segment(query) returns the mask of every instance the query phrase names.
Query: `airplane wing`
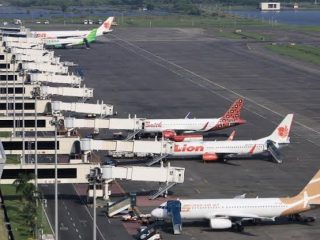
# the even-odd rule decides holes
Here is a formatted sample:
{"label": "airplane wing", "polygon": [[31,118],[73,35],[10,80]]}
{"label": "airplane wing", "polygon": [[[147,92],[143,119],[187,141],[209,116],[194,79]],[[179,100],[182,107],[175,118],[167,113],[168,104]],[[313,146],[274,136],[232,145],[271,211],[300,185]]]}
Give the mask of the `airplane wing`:
{"label": "airplane wing", "polygon": [[275,220],[274,218],[262,217],[254,214],[242,213],[235,213],[229,214],[218,213],[214,214],[213,218],[239,218],[243,220],[257,219],[266,220],[270,220],[274,221]]}
{"label": "airplane wing", "polygon": [[168,156],[168,154],[163,154],[165,155],[160,155],[154,158],[150,161],[146,163],[147,166],[151,166],[156,163],[162,160]]}
{"label": "airplane wing", "polygon": [[235,196],[234,199],[244,199],[246,197],[246,193],[243,193],[245,194]]}
{"label": "airplane wing", "polygon": [[308,204],[312,206],[319,206],[320,204],[320,199],[314,199],[309,201],[308,200]]}

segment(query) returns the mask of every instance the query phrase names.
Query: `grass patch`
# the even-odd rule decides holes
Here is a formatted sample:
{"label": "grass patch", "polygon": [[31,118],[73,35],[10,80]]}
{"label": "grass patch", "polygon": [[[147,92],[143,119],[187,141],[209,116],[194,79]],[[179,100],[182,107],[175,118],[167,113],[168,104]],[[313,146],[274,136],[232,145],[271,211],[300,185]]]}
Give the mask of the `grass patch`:
{"label": "grass patch", "polygon": [[200,16],[180,15],[158,16],[148,16],[126,17],[118,19],[119,26],[128,27],[130,26],[135,27],[185,27],[199,27],[203,28],[216,27],[232,27],[236,28],[254,26],[261,26],[265,24],[253,19],[247,19],[235,16],[225,14],[220,16]]}
{"label": "grass patch", "polygon": [[236,32],[237,31],[230,29],[221,30],[217,32],[217,36],[218,36],[229,39],[251,39],[259,41],[267,41],[271,40],[271,37],[254,32],[250,32],[246,31]]}
{"label": "grass patch", "polygon": [[268,45],[266,48],[276,53],[284,56],[288,56],[298,60],[303,60],[301,61],[309,62],[315,64],[320,65],[320,48],[315,46],[299,44],[297,45],[291,45],[285,44],[287,45]]}
{"label": "grass patch", "polygon": [[0,211],[0,240],[7,240],[9,239],[7,230],[5,224],[4,213],[2,209]]}
{"label": "grass patch", "polygon": [[[17,194],[14,185],[0,185],[4,199],[5,205],[7,209],[9,218],[12,228],[13,233],[16,240],[34,239],[25,224],[26,220],[21,213],[20,209],[21,205],[20,198],[20,194]],[[38,226],[40,227],[42,226],[44,234],[52,234],[52,233],[46,218],[42,210],[41,204],[39,204],[37,211]]]}
{"label": "grass patch", "polygon": [[0,132],[0,137],[5,138],[6,138],[10,137],[12,133],[10,132]]}
{"label": "grass patch", "polygon": [[261,41],[270,41],[271,39],[271,37],[269,36],[254,32],[243,32],[239,33],[235,33],[241,36],[243,36],[243,38],[247,39],[251,39]]}
{"label": "grass patch", "polygon": [[6,164],[20,164],[20,155],[6,155]]}
{"label": "grass patch", "polygon": [[225,30],[221,30],[216,33],[217,36],[229,39],[242,39],[242,35],[241,37],[240,35],[235,33],[234,31]]}
{"label": "grass patch", "polygon": [[[203,28],[214,27],[229,27],[236,28],[258,26],[269,26],[269,23],[261,22],[260,20],[244,18],[225,13],[221,13],[213,15],[205,15],[197,16],[174,14],[163,16],[120,16],[115,19],[118,25],[117,27],[181,27],[185,28],[192,27],[199,27]],[[56,18],[50,19],[50,25],[59,24],[67,24],[64,26],[73,25],[81,25],[85,28],[90,29],[98,27],[98,25],[82,25],[83,21],[84,17],[79,17],[75,18]],[[43,24],[34,24],[35,20],[32,21],[28,20],[24,24],[33,28],[48,28],[48,26]],[[98,18],[89,16],[85,19],[91,19],[95,20]],[[43,19],[39,20],[43,22]]]}

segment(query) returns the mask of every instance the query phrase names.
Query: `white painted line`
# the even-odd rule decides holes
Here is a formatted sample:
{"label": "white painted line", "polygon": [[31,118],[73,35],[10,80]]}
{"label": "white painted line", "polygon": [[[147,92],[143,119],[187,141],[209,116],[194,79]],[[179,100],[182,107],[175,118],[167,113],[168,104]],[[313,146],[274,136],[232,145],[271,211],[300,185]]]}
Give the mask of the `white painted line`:
{"label": "white painted line", "polygon": [[43,206],[43,204],[40,205],[42,205],[42,209],[45,214],[45,216],[50,227],[52,233],[55,235],[54,231],[48,216]]}
{"label": "white painted line", "polygon": [[[239,97],[244,98],[245,100],[250,102],[256,105],[277,115],[281,117],[285,116],[278,112],[273,110],[266,106],[257,102],[250,98],[246,97],[241,94],[234,91],[222,85],[210,80],[207,78],[200,75],[173,62],[165,59],[151,52],[133,44],[132,43],[122,39],[119,37],[113,35],[114,37],[127,44],[138,49],[147,53],[154,57],[159,59],[163,61],[164,62],[183,70],[197,77],[210,84],[220,88]],[[138,54],[140,56],[160,66],[176,74],[177,75],[182,76],[181,74],[167,67],[160,63],[154,61],[146,56],[140,55]],[[218,94],[218,93],[211,90],[201,84],[194,81],[188,78],[185,79],[201,87],[206,89],[215,94],[229,101],[231,100],[227,98],[221,94]],[[311,131],[320,135],[320,132],[298,121],[295,121],[295,124],[297,124]],[[126,49],[136,54],[138,53],[129,48],[126,48]],[[309,141],[317,146],[320,146],[319,145],[312,141],[308,139],[305,140]],[[266,118],[258,114],[256,112],[249,110],[253,113],[261,117]],[[125,48],[124,46],[118,45]]]}
{"label": "white painted line", "polygon": [[[72,185],[73,187],[78,196],[79,199],[84,206],[83,206],[87,212],[88,214],[91,218],[93,221],[93,217],[90,212],[88,208],[81,198],[80,199],[80,195],[74,185],[73,183]],[[97,229],[99,233],[103,240],[106,240],[103,235],[98,225],[97,224]]]}

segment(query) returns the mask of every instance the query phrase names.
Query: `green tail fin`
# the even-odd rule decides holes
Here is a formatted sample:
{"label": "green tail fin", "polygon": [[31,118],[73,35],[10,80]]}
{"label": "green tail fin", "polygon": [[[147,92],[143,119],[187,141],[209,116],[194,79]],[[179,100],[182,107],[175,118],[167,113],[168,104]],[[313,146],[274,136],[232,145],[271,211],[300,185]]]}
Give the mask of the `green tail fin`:
{"label": "green tail fin", "polygon": [[97,29],[93,29],[86,37],[87,41],[90,43],[96,40]]}

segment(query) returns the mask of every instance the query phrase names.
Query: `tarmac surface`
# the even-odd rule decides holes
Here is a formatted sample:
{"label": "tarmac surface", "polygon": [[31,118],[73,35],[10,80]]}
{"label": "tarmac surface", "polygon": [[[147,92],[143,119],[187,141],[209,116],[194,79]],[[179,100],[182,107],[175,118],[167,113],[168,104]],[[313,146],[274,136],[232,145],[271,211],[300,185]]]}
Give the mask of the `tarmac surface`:
{"label": "tarmac surface", "polygon": [[[282,197],[296,195],[319,169],[320,111],[320,91],[318,66],[295,61],[269,53],[265,53],[261,43],[245,40],[228,40],[217,37],[210,31],[199,29],[156,29],[129,28],[117,30],[103,38],[89,49],[58,50],[56,55],[61,55],[63,59],[78,63],[85,73],[85,84],[94,89],[95,99],[103,99],[105,103],[113,104],[120,117],[127,117],[129,113],[142,117],[155,118],[182,118],[190,111],[192,117],[217,117],[223,114],[234,100],[242,96],[245,100],[245,108],[242,113],[242,118],[247,120],[247,124],[237,127],[236,139],[255,139],[269,135],[286,114],[291,113],[295,114],[291,135],[291,144],[282,150],[283,164],[277,164],[264,157],[234,160],[226,164],[220,163],[204,164],[200,159],[188,160],[173,160],[170,164],[186,168],[185,183],[171,189],[174,198],[230,198],[247,192],[247,197]],[[308,224],[280,222],[245,227],[245,233],[237,233],[229,230],[221,231],[212,231],[207,221],[184,222],[182,235],[173,235],[170,223],[161,232],[165,239],[318,239],[320,234],[319,222]],[[105,239],[131,239],[130,235],[123,224],[117,219],[108,220],[102,213],[98,217],[98,226]],[[150,190],[156,188],[158,184],[120,182],[125,191],[134,191],[143,196]],[[73,210],[74,219],[81,213],[75,209],[88,208],[82,203],[71,198],[68,203]],[[148,212],[160,202],[152,204],[141,203],[139,209],[143,212]],[[216,132],[217,139],[223,140],[233,129]],[[67,191],[70,196],[74,195],[71,185],[61,187],[62,191]],[[320,210],[307,212],[308,216],[320,216]],[[297,33],[301,42],[308,41],[308,36],[303,39],[303,34]],[[295,37],[294,31],[287,35],[288,42]],[[66,212],[61,210],[62,221],[67,217]],[[61,235],[63,240],[72,235]],[[86,221],[91,220],[87,212]],[[319,45],[315,38],[313,43]]]}

